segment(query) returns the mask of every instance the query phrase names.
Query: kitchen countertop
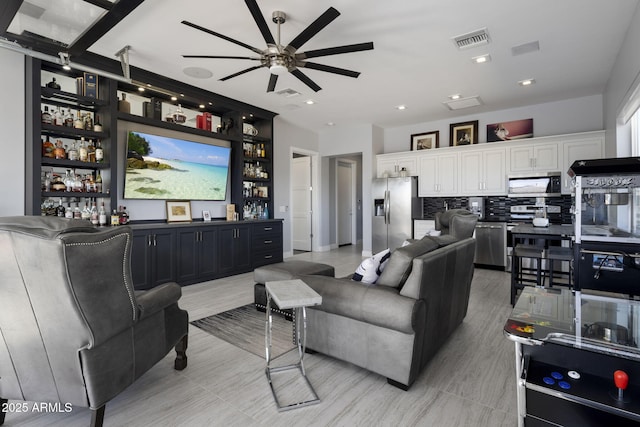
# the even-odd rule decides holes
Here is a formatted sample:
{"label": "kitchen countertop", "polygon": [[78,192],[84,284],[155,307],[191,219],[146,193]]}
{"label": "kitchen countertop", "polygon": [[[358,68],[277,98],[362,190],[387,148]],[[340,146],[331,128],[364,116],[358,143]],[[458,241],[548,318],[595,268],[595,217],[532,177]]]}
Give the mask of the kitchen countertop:
{"label": "kitchen countertop", "polygon": [[512,234],[527,234],[545,236],[555,236],[570,237],[574,236],[574,226],[570,225],[561,225],[551,224],[546,227],[537,227],[530,224],[523,224],[516,226],[511,230]]}

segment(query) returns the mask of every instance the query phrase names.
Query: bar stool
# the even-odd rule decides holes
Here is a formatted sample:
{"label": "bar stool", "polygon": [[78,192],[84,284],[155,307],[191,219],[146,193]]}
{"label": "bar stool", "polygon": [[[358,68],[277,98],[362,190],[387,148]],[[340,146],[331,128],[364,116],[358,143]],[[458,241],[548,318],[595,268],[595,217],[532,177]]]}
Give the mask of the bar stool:
{"label": "bar stool", "polygon": [[572,287],[572,270],[573,252],[572,248],[564,247],[552,246],[548,248],[546,258],[548,260],[549,270],[549,287],[553,287],[554,265],[554,261],[565,262],[569,262],[568,279],[568,283],[569,287]]}
{"label": "bar stool", "polygon": [[[514,248],[513,253],[512,273],[511,282],[511,304],[514,306],[517,289],[521,289],[528,283],[534,284],[539,287],[543,286],[542,267],[542,261],[545,251],[543,247],[536,245],[518,243]],[[527,268],[523,267],[522,263],[523,259],[530,259],[535,260],[536,265],[535,269]],[[530,274],[533,269],[535,272],[535,279],[525,277],[525,270]]]}

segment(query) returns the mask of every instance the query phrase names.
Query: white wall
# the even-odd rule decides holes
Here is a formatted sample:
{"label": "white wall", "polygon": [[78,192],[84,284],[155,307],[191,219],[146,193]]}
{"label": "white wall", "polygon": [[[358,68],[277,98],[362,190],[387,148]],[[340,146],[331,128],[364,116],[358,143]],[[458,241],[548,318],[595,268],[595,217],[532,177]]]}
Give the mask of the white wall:
{"label": "white wall", "polygon": [[478,139],[480,143],[486,142],[486,125],[504,121],[508,121],[533,118],[534,132],[535,137],[556,135],[599,130],[603,130],[603,99],[601,95],[591,96],[510,109],[483,113],[473,114],[471,108],[469,115],[455,118],[435,121],[429,121],[413,125],[384,129],[384,153],[410,151],[410,138],[412,134],[439,131],[439,147],[449,146],[449,124],[474,120],[479,120]]}
{"label": "white wall", "polygon": [[4,49],[0,49],[0,91],[3,100],[0,104],[0,128],[2,132],[0,139],[0,145],[3,154],[0,160],[0,180],[3,184],[0,188],[0,216],[24,215],[25,209],[25,151],[25,96],[24,73],[24,55]]}
{"label": "white wall", "polygon": [[606,131],[606,156],[611,157],[622,157],[630,155],[630,131],[629,126],[622,125],[617,119],[622,109],[637,86],[640,79],[640,5],[634,14],[625,39],[614,64],[606,86],[603,99],[604,119]]}
{"label": "white wall", "polygon": [[[274,197],[272,210],[274,218],[283,218],[283,249],[285,257],[291,255],[293,251],[291,245],[291,196],[290,187],[292,150],[300,152],[318,152],[318,137],[316,133],[299,127],[277,116],[274,119],[273,179],[274,191]],[[321,220],[318,215],[314,215],[314,222]],[[321,242],[313,242],[315,246]]]}

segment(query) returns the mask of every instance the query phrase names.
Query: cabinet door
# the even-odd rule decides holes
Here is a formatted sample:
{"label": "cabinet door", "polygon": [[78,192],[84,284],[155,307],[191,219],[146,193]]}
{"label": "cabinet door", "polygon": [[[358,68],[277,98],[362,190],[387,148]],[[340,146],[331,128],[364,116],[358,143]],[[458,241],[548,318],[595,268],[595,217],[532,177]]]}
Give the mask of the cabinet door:
{"label": "cabinet door", "polygon": [[461,180],[460,187],[460,194],[463,195],[472,196],[483,193],[484,188],[484,176],[483,172],[484,168],[483,161],[483,155],[481,151],[476,151],[472,152],[462,153],[460,156]]}
{"label": "cabinet door", "polygon": [[151,250],[151,237],[146,230],[141,230],[132,232],[131,272],[134,289],[148,289],[152,287],[151,272],[151,258],[150,254]]}
{"label": "cabinet door", "polygon": [[510,171],[515,173],[522,172],[527,172],[533,170],[533,148],[524,146],[522,147],[512,147],[509,149],[510,163]]}
{"label": "cabinet door", "polygon": [[187,228],[183,229],[177,229],[176,233],[177,235],[178,256],[177,269],[177,281],[180,283],[188,282],[196,280],[198,276],[199,235],[198,229],[194,228]]}
{"label": "cabinet door", "polygon": [[602,137],[580,141],[573,141],[564,143],[563,148],[563,167],[561,171],[562,173],[562,194],[572,194],[572,179],[566,174],[571,165],[577,160],[599,159],[604,157],[604,142]]}
{"label": "cabinet door", "polygon": [[175,230],[169,230],[155,229],[153,232],[153,247],[151,268],[152,272],[152,285],[156,286],[163,283],[176,281],[176,262],[177,254],[176,235]]}
{"label": "cabinet door", "polygon": [[459,177],[458,168],[458,157],[457,154],[438,156],[438,187],[439,189],[438,194],[445,196],[454,196],[458,195],[458,181]]}
{"label": "cabinet door", "polygon": [[405,168],[408,176],[414,176],[418,174],[416,157],[404,155],[396,157],[390,156],[386,156],[383,158],[378,160],[377,165],[377,176],[380,178],[384,176],[385,172],[391,177],[398,176],[401,169]]}
{"label": "cabinet door", "polygon": [[558,145],[554,143],[555,144],[533,145],[533,165],[535,171],[544,172],[549,171],[554,172],[558,171],[560,166],[558,152]]}
{"label": "cabinet door", "polygon": [[502,149],[488,150],[483,153],[483,193],[489,195],[506,195],[506,151],[503,147]]}
{"label": "cabinet door", "polygon": [[200,238],[198,255],[199,269],[199,280],[209,280],[215,277],[218,270],[217,265],[218,250],[217,249],[217,235],[215,227],[200,230]]}
{"label": "cabinet door", "polygon": [[222,227],[218,230],[218,272],[222,275],[226,275],[249,271],[251,267],[250,245],[251,241],[251,234],[248,225],[238,225],[234,226]]}
{"label": "cabinet door", "polygon": [[418,180],[419,186],[419,197],[426,197],[438,195],[437,189],[438,181],[438,172],[437,168],[438,164],[436,155],[426,155],[419,158]]}
{"label": "cabinet door", "polygon": [[237,232],[233,243],[234,265],[235,269],[242,272],[251,270],[251,234],[249,226],[236,226]]}

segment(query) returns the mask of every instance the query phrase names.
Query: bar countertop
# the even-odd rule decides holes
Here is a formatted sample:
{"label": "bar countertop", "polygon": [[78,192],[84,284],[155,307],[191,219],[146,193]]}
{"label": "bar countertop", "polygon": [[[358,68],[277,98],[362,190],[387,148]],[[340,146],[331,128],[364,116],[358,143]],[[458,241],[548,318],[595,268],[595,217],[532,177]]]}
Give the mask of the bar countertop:
{"label": "bar countertop", "polygon": [[559,236],[567,238],[570,238],[574,236],[574,227],[571,225],[560,225],[552,224],[546,227],[538,227],[528,224],[522,224],[516,226],[511,230],[512,234],[516,234],[539,235],[542,237],[547,236]]}

